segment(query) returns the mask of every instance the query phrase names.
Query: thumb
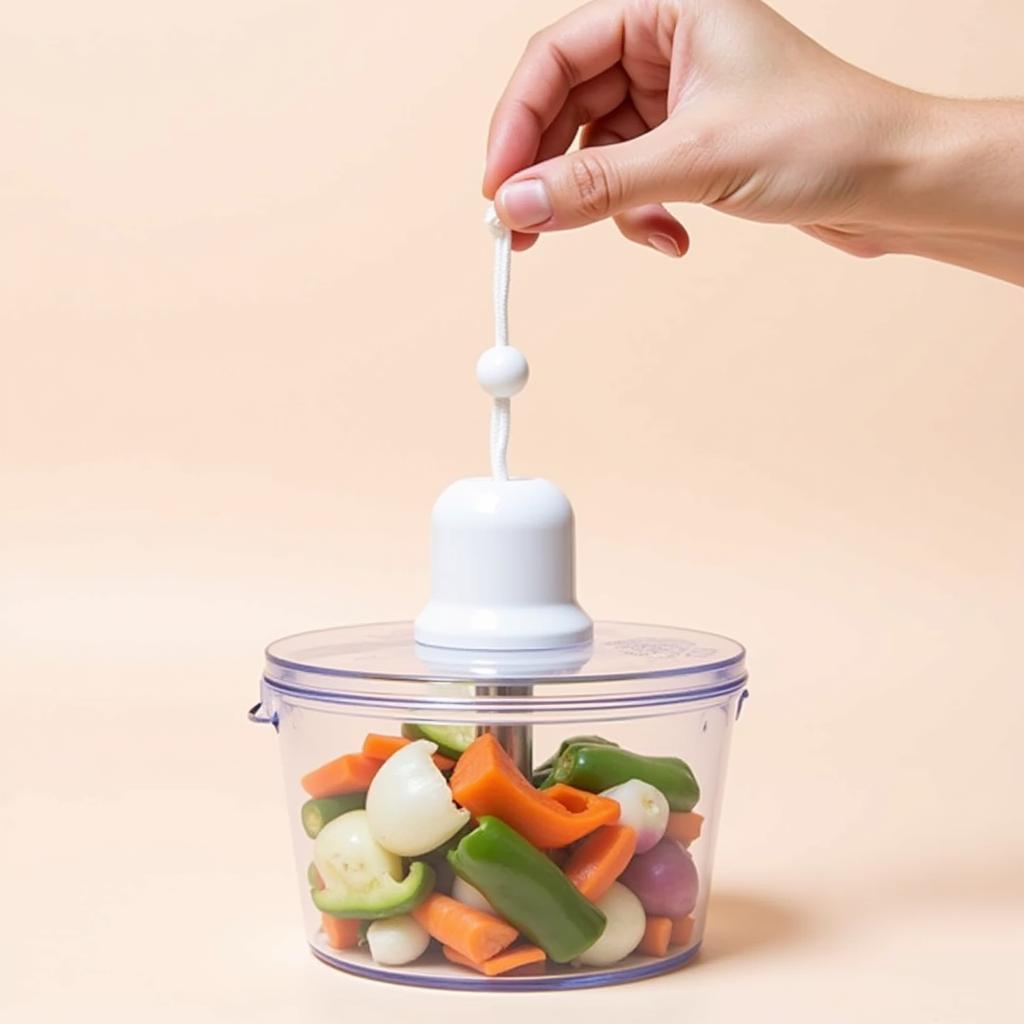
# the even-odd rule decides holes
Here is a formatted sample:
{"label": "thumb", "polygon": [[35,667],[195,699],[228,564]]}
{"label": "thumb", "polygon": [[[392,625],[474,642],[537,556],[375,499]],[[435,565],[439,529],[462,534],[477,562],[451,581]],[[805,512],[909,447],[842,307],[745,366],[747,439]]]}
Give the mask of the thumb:
{"label": "thumb", "polygon": [[655,130],[629,141],[612,145],[588,147],[541,163],[517,173],[500,187],[495,198],[497,212],[504,223],[515,230],[535,232],[579,227],[614,215],[631,208],[652,203],[689,198],[685,172],[673,157],[673,147],[665,145]]}

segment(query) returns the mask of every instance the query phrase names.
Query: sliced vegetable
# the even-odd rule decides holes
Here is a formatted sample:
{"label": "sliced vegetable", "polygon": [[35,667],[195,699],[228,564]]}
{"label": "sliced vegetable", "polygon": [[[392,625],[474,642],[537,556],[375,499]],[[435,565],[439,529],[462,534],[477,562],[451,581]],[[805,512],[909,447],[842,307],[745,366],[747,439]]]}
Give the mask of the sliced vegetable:
{"label": "sliced vegetable", "polygon": [[314,839],[328,822],[349,811],[363,807],[365,803],[365,793],[360,792],[309,800],[303,804],[300,814],[304,829],[310,838]]}
{"label": "sliced vegetable", "polygon": [[435,893],[413,912],[415,919],[431,936],[444,945],[449,946],[474,963],[480,963],[493,957],[512,943],[517,938],[517,932],[512,926],[495,916],[468,906],[440,893]]}
{"label": "sliced vegetable", "polygon": [[684,946],[690,943],[693,933],[695,925],[694,917],[688,916],[686,917],[678,918],[674,920],[671,934],[671,944]]}
{"label": "sliced vegetable", "polygon": [[407,723],[402,726],[402,736],[412,739],[426,739],[436,744],[440,753],[445,756],[457,760],[476,738],[476,729],[469,725],[439,725],[427,723]]}
{"label": "sliced vegetable", "polygon": [[452,897],[461,903],[490,914],[495,915],[494,909],[480,891],[460,877],[456,876],[451,891]]}
{"label": "sliced vegetable", "polygon": [[652,916],[647,918],[644,934],[638,948],[639,952],[651,956],[661,957],[667,955],[674,924],[672,918]]}
{"label": "sliced vegetable", "polygon": [[568,746],[556,760],[543,788],[561,782],[592,792],[599,793],[635,778],[648,783],[664,794],[672,811],[690,811],[699,800],[699,787],[689,766],[679,758],[644,756],[621,748],[595,744],[579,743]]}
{"label": "sliced vegetable", "polygon": [[647,913],[653,916],[684,917],[695,908],[699,887],[699,879],[692,857],[676,840],[665,838],[647,853],[636,855],[621,876],[621,882],[637,895]]}
{"label": "sliced vegetable", "polygon": [[491,733],[479,736],[460,759],[451,778],[451,791],[456,801],[476,817],[496,816],[540,848],[556,848],[566,846],[602,825],[615,821],[619,813],[618,805],[613,801],[566,787],[553,794],[549,791],[542,793],[532,786]]}
{"label": "sliced vegetable", "polygon": [[[405,737],[396,737],[372,733],[368,733],[364,740],[362,752],[365,756],[383,761],[388,759],[399,750],[407,746],[414,741]],[[433,760],[436,766],[443,771],[450,771],[454,766],[455,762],[451,758],[438,754],[433,754]]]}
{"label": "sliced vegetable", "polygon": [[598,901],[624,871],[633,856],[636,840],[635,832],[626,825],[609,825],[599,829],[583,840],[571,855],[565,869],[565,874],[581,893],[591,901]]}
{"label": "sliced vegetable", "polygon": [[704,820],[701,814],[691,811],[690,812],[670,813],[665,835],[672,838],[687,846],[700,837]]}
{"label": "sliced vegetable", "polygon": [[607,926],[598,940],[579,956],[579,962],[586,965],[599,967],[611,965],[623,959],[635,950],[643,937],[646,925],[644,910],[638,898],[622,884],[615,882],[597,902],[597,907],[607,918]]}
{"label": "sliced vegetable", "polygon": [[366,811],[373,836],[387,851],[404,856],[417,856],[431,851],[452,837],[469,821],[470,811],[455,807],[448,783],[431,759],[437,747],[428,740],[417,740],[404,747],[387,760],[374,779],[367,794]]}
{"label": "sliced vegetable", "polygon": [[604,791],[601,795],[615,800],[621,806],[618,824],[628,826],[636,832],[636,853],[643,853],[652,848],[665,834],[670,812],[668,802],[662,792],[650,784],[639,779],[633,779]]}
{"label": "sliced vegetable", "polygon": [[311,862],[308,866],[307,871],[307,879],[308,883],[312,889],[321,889],[325,888],[324,882],[315,864]]}
{"label": "sliced vegetable", "polygon": [[523,944],[506,950],[485,961],[478,963],[471,960],[449,946],[443,946],[443,953],[448,960],[456,964],[474,969],[487,976],[496,976],[527,967],[537,968],[540,964],[540,971],[546,958],[543,950],[535,946]]}
{"label": "sliced vegetable", "polygon": [[339,917],[371,919],[406,912],[427,897],[434,884],[434,871],[424,862],[414,862],[403,880],[401,858],[385,849],[373,838],[365,810],[354,810],[336,818],[323,828],[314,842],[314,863],[326,887],[312,890],[313,902],[320,910]]}
{"label": "sliced vegetable", "polygon": [[557,751],[534,769],[532,780],[534,785],[540,787],[550,773],[557,758],[571,745],[581,743],[587,743],[595,745],[604,745],[618,747],[617,743],[597,735],[580,735],[567,738],[561,742]]}
{"label": "sliced vegetable", "polygon": [[360,921],[338,918],[326,913],[321,914],[322,926],[328,945],[335,949],[340,950],[354,948],[359,945]]}
{"label": "sliced vegetable", "polygon": [[456,874],[480,891],[498,914],[544,950],[557,963],[570,962],[596,941],[604,930],[605,920],[601,912],[579,892],[566,876],[549,858],[503,821],[491,816],[483,816],[474,830],[466,836],[448,856]]}
{"label": "sliced vegetable", "polygon": [[346,754],[323,765],[301,778],[301,786],[311,797],[321,798],[350,793],[365,792],[382,764],[379,760],[369,758],[361,754]]}
{"label": "sliced vegetable", "polygon": [[372,958],[378,964],[392,966],[408,964],[418,959],[428,949],[430,937],[426,930],[410,915],[399,915],[393,917],[372,921],[366,933],[366,938]]}

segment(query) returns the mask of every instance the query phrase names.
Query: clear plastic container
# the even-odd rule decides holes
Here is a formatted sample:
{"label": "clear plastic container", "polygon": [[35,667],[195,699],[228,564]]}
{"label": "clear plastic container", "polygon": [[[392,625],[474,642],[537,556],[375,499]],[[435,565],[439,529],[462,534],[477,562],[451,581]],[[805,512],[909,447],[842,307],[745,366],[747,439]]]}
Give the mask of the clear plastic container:
{"label": "clear plastic container", "polygon": [[[746,694],[744,650],[738,643],[717,635],[667,627],[598,622],[592,644],[552,651],[516,652],[458,652],[415,645],[410,622],[328,629],[280,639],[268,647],[260,703],[249,713],[252,721],[272,724],[279,734],[299,893],[309,945],[317,958],[346,972],[391,982],[454,989],[521,990],[592,986],[629,981],[673,970],[691,960],[700,948],[705,922],[730,735]],[[482,733],[492,733],[525,773],[538,768],[567,738],[596,735],[640,756],[683,759],[699,786],[699,799],[691,811],[672,811],[669,833],[638,868],[636,858],[621,879],[646,903],[647,919],[670,916],[672,924],[650,924],[649,945],[612,964],[543,961],[494,977],[450,961],[436,940],[416,961],[398,967],[375,963],[367,946],[328,935],[310,888],[323,882],[311,869],[315,844],[303,824],[302,809],[310,797],[300,781],[316,768],[345,754],[361,752],[367,733],[397,737],[414,722],[427,737],[458,737],[463,745]],[[453,881],[442,854],[428,860],[437,870],[436,892],[449,893]],[[564,868],[578,844],[547,854]],[[651,820],[656,830],[662,821],[655,806]],[[651,863],[650,856],[669,862],[668,869]],[[591,778],[575,787],[597,789]],[[690,803],[674,794],[677,808]],[[679,860],[692,862],[680,875]],[[623,767],[613,755],[612,773]]]}

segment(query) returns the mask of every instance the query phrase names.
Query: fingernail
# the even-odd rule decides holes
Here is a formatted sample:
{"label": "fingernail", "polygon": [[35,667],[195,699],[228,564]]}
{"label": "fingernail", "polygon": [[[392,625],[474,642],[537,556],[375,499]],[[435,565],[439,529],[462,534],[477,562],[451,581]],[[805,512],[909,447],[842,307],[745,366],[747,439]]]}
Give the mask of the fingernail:
{"label": "fingernail", "polygon": [[677,258],[681,256],[680,248],[672,237],[665,234],[655,233],[648,237],[648,244],[660,252],[670,257]]}
{"label": "fingernail", "polygon": [[506,222],[515,229],[528,229],[542,224],[551,218],[553,212],[546,185],[539,179],[529,179],[504,185],[499,193],[499,201],[505,215]]}

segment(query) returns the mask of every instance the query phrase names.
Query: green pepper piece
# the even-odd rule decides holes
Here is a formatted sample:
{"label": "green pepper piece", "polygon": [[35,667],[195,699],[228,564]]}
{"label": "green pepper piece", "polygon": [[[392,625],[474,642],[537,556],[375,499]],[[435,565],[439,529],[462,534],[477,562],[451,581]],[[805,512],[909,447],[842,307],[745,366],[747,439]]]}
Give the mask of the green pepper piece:
{"label": "green pepper piece", "polygon": [[340,815],[365,806],[366,792],[361,792],[324,798],[307,800],[303,805],[300,813],[303,826],[306,833],[311,839],[315,838],[326,824]]}
{"label": "green pepper piece", "polygon": [[557,759],[569,746],[580,743],[587,743],[595,745],[603,745],[615,747],[620,746],[613,741],[597,735],[582,735],[566,738],[561,742],[556,753],[552,755],[533,770],[532,780],[534,787],[540,787],[549,775]]}
{"label": "green pepper piece", "polygon": [[398,881],[384,874],[371,891],[353,892],[344,888],[336,888],[311,891],[312,900],[319,910],[337,917],[369,920],[395,916],[408,913],[424,901],[434,888],[436,876],[433,867],[422,861],[415,861],[410,867],[405,879]]}
{"label": "green pepper piece", "polygon": [[440,754],[457,761],[476,737],[476,729],[471,725],[439,725],[428,723],[404,723],[401,728],[402,735],[410,740],[425,739],[436,744]]}
{"label": "green pepper piece", "polygon": [[483,815],[477,828],[464,838],[447,856],[457,875],[480,891],[499,914],[545,952],[554,962],[565,963],[577,957],[597,941],[606,927],[605,915],[580,893],[559,868],[543,853],[498,818]]}
{"label": "green pepper piece", "polygon": [[558,758],[543,786],[563,783],[597,793],[633,779],[644,781],[661,791],[667,799],[670,809],[675,812],[691,811],[697,803],[700,795],[699,786],[689,766],[679,758],[646,756],[616,747],[586,743],[579,743],[568,746]]}

